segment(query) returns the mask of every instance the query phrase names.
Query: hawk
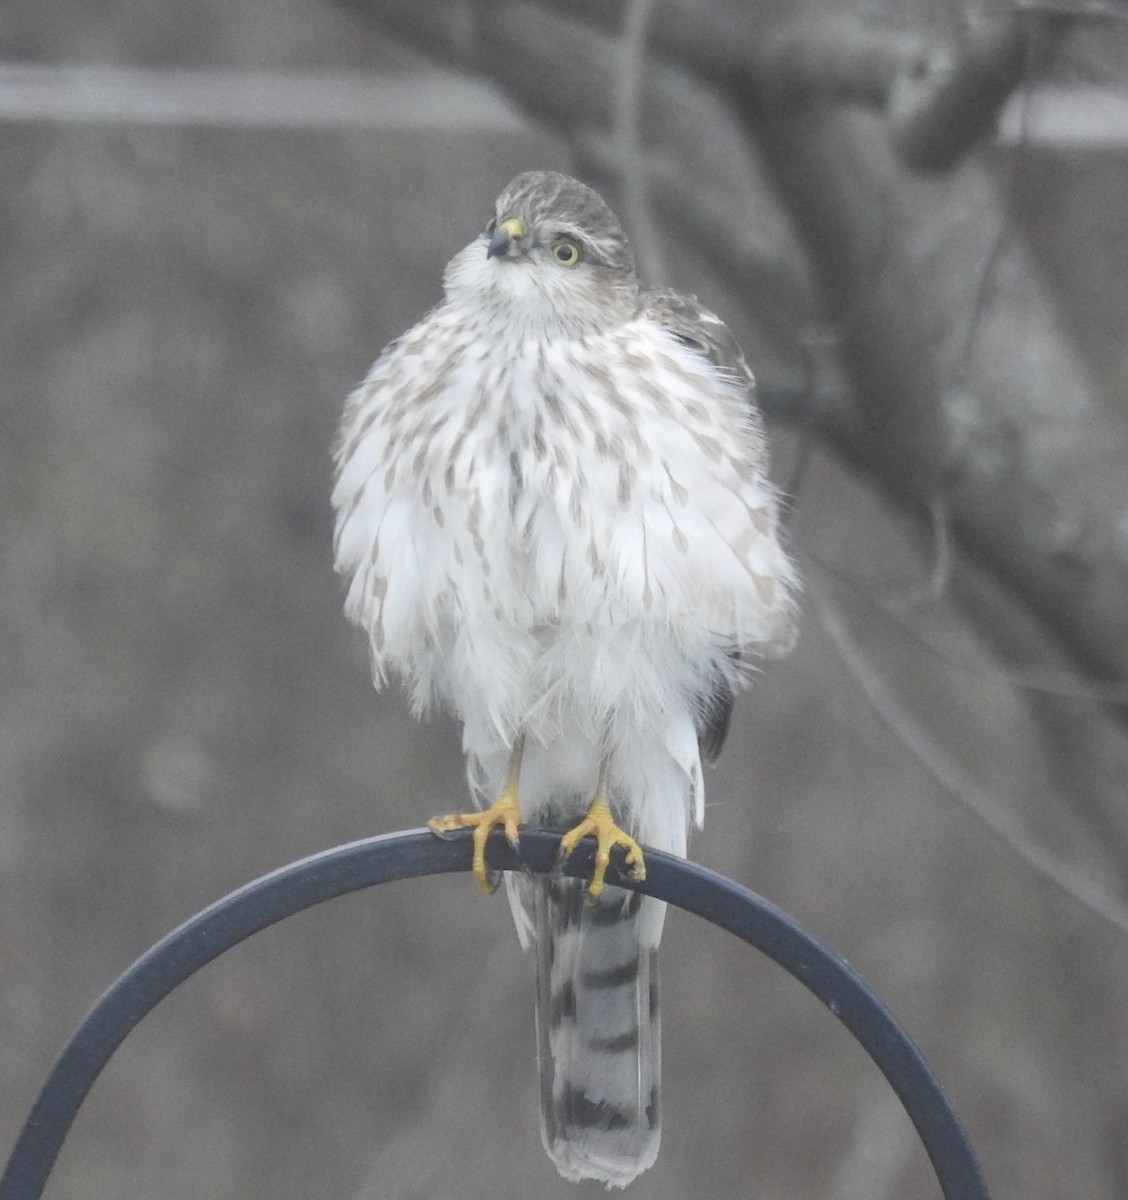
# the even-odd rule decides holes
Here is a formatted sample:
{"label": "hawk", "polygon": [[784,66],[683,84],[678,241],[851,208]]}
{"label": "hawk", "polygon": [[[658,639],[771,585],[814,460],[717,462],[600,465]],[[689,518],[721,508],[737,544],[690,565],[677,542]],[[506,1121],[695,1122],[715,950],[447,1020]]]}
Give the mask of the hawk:
{"label": "hawk", "polygon": [[752,659],[791,647],[796,575],[779,538],[779,499],[767,476],[765,443],[748,367],[729,329],[693,297],[641,285],[621,224],[598,193],[561,173],[538,171],[517,175],[502,192],[485,230],[449,261],[441,304],[386,348],[347,403],[335,453],[335,564],[349,578],[345,611],[368,635],[375,684],[398,676],[417,714],[443,704],[459,718],[476,812],[432,819],[435,832],[474,827],[474,871],[484,891],[496,886],[483,861],[486,836],[496,826],[515,842],[520,820],[562,831],[562,856],[591,834],[598,843],[593,879],[509,877],[506,883],[521,939],[536,948],[538,1041],[544,1145],[563,1177],[623,1186],[654,1162],[659,1144],[659,1017],[655,979],[664,905],[603,881],[611,849],[620,845],[637,879],[644,876],[643,844],[684,856],[689,822],[703,815],[702,765],[721,751],[736,691],[748,682]]}

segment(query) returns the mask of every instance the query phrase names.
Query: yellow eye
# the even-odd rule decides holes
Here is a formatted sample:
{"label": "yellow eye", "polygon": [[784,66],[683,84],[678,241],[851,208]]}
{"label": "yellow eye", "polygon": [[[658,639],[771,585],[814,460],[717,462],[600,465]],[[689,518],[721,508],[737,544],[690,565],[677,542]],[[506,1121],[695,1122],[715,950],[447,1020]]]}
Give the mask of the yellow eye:
{"label": "yellow eye", "polygon": [[554,259],[563,266],[574,267],[581,261],[582,255],[580,247],[573,239],[566,237],[560,237],[551,243],[550,252]]}

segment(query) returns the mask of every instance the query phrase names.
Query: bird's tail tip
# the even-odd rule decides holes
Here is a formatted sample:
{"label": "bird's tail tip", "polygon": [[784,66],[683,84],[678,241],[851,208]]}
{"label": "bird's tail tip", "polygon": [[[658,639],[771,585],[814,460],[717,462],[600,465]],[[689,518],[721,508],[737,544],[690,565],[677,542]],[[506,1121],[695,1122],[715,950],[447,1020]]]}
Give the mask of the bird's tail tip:
{"label": "bird's tail tip", "polygon": [[657,1157],[660,1141],[660,1127],[656,1125],[652,1132],[643,1141],[634,1140],[627,1147],[619,1143],[605,1144],[606,1138],[598,1134],[577,1136],[573,1133],[551,1140],[547,1129],[542,1127],[542,1137],[546,1151],[561,1176],[571,1182],[595,1181],[603,1184],[609,1189],[626,1187],[653,1165]]}
{"label": "bird's tail tip", "polygon": [[597,905],[584,904],[584,882],[574,879],[538,880],[535,914],[538,967],[537,1020],[541,1081],[543,1145],[562,1176],[570,1181],[593,1180],[623,1188],[655,1162],[660,1143],[660,1024],[657,993],[657,943],[664,905],[650,899],[609,886]]}

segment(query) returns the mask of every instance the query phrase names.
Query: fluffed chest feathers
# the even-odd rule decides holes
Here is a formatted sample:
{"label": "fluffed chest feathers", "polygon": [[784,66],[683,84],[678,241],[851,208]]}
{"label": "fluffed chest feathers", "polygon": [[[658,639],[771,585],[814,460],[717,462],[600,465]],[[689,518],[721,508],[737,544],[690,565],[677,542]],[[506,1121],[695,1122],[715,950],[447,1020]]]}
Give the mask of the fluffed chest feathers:
{"label": "fluffed chest feathers", "polygon": [[[450,386],[427,397],[400,441],[398,457],[415,468],[402,485],[413,494],[427,542],[446,562],[443,582],[455,595],[454,604],[497,603],[503,589],[518,620],[617,619],[607,608],[624,568],[615,559],[645,551],[646,529],[658,511],[666,524],[690,499],[689,478],[701,478],[703,432],[695,429],[693,415],[680,410],[676,398],[687,385],[672,354],[621,331],[618,336],[548,345],[495,344],[489,355],[470,354],[451,371]],[[654,378],[638,387],[638,363],[651,362]],[[721,472],[725,464],[704,464]]]}

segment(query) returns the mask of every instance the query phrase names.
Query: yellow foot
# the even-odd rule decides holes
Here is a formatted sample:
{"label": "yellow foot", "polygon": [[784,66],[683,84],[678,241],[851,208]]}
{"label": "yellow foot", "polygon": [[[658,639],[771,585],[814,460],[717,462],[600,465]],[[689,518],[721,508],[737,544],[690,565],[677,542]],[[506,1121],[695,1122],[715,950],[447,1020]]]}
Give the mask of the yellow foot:
{"label": "yellow foot", "polygon": [[501,826],[510,845],[516,848],[518,843],[518,825],[520,821],[520,813],[515,790],[505,789],[501,793],[497,801],[484,811],[464,814],[452,814],[433,818],[427,822],[428,828],[438,835],[468,827],[473,827],[473,848],[472,871],[481,890],[489,895],[496,890],[497,884],[487,871],[484,857],[486,840],[494,827]]}
{"label": "yellow foot", "polygon": [[580,841],[586,836],[595,835],[597,843],[594,872],[588,888],[588,900],[593,903],[604,890],[606,870],[610,862],[610,849],[617,844],[625,849],[625,863],[630,869],[628,878],[641,883],[646,877],[645,866],[641,849],[637,842],[615,824],[606,799],[600,794],[593,802],[586,817],[563,836],[558,854],[562,860],[571,855]]}

